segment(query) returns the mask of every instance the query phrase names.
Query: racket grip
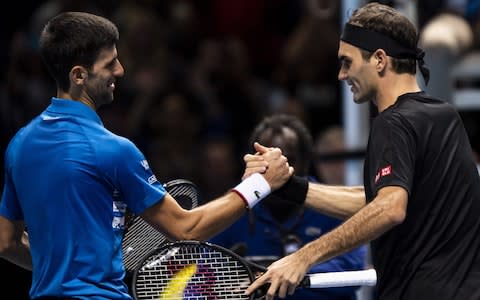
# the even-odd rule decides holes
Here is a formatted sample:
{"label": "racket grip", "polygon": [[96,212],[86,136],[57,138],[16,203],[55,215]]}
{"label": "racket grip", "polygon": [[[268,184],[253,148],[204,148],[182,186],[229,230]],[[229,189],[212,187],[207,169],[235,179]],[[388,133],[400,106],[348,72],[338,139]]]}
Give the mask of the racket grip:
{"label": "racket grip", "polygon": [[304,277],[304,278],[299,285],[299,287],[309,288],[311,285],[310,278],[308,275]]}
{"label": "racket grip", "polygon": [[313,274],[307,275],[305,279],[301,283],[303,287],[318,288],[344,287],[347,286],[372,286],[376,285],[377,279],[376,269],[368,269],[366,270],[352,271],[334,272],[330,272]]}

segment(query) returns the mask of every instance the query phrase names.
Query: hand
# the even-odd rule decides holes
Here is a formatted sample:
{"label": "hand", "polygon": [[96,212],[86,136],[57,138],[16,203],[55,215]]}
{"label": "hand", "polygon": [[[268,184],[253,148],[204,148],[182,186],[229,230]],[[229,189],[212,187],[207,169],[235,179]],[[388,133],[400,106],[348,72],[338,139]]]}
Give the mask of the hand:
{"label": "hand", "polygon": [[269,148],[262,145],[255,141],[254,146],[257,152],[254,154],[247,154],[243,157],[246,167],[242,179],[243,180],[248,177],[254,173],[258,173],[263,174],[267,171],[269,163],[265,158],[263,154],[267,153],[275,148]]}
{"label": "hand", "polygon": [[[261,156],[264,160],[255,160],[250,162],[250,171],[246,169],[243,178],[246,178],[247,174],[252,175],[250,174],[258,172],[262,174],[268,182],[272,190],[276,190],[280,187],[293,175],[294,169],[289,165],[286,157],[282,155],[282,151],[278,148],[268,148],[261,145],[255,142],[255,147],[259,153],[252,156]],[[254,168],[257,172],[251,172]]]}
{"label": "hand", "polygon": [[246,294],[249,295],[262,286],[268,283],[270,284],[265,297],[266,300],[273,300],[276,294],[280,298],[285,298],[287,294],[292,295],[297,287],[305,276],[308,269],[308,264],[302,263],[302,259],[299,259],[298,254],[300,252],[295,252],[273,263],[268,267],[268,271],[256,279],[246,290]]}

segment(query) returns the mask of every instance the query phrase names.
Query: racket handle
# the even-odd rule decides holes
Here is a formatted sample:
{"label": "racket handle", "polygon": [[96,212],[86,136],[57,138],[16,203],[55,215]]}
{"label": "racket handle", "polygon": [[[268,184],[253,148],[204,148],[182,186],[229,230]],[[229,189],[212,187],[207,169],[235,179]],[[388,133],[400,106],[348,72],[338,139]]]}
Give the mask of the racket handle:
{"label": "racket handle", "polygon": [[372,286],[376,285],[377,279],[376,269],[366,269],[368,270],[351,271],[335,272],[331,272],[311,274],[307,275],[301,283],[300,285],[303,287],[312,288],[327,288],[334,287],[357,286]]}

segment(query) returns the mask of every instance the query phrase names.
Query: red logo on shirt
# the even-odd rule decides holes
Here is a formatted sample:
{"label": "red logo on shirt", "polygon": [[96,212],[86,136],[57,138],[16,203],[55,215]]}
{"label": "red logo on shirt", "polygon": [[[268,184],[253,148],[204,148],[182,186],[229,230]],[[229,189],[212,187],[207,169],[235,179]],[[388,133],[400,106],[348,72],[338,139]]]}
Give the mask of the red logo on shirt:
{"label": "red logo on shirt", "polygon": [[377,183],[377,182],[381,177],[386,176],[391,174],[392,170],[392,169],[391,165],[389,165],[383,168],[378,171],[375,177],[375,183]]}

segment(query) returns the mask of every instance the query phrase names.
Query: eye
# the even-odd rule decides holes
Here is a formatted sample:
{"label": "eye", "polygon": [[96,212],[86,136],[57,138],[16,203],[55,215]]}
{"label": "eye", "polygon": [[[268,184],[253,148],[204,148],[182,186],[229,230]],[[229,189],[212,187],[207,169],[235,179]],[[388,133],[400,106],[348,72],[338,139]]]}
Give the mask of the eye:
{"label": "eye", "polygon": [[343,69],[349,69],[351,65],[351,60],[346,58],[342,58],[339,63],[340,63],[340,68]]}

